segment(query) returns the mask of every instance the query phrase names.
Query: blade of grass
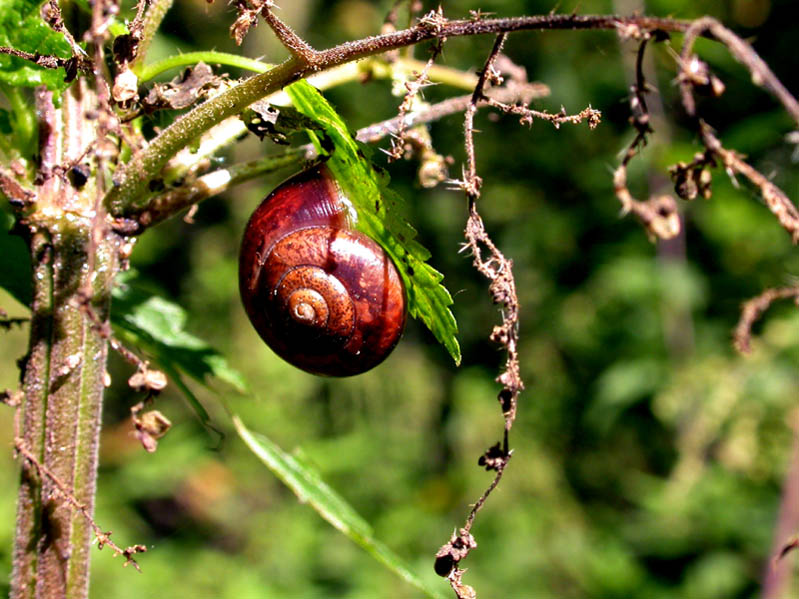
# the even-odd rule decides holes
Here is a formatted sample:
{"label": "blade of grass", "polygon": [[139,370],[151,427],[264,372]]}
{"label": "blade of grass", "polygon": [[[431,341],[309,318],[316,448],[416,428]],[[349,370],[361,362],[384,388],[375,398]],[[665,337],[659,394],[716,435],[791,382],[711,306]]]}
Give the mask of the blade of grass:
{"label": "blade of grass", "polygon": [[365,550],[377,560],[404,580],[422,591],[428,596],[435,599],[444,599],[444,595],[428,586],[412,572],[410,568],[393,552],[385,545],[374,538],[370,525],[335,491],[323,481],[316,470],[297,455],[289,455],[265,436],[251,431],[246,427],[238,416],[233,415],[233,421],[238,434],[253,453],[285,484],[297,495],[300,501],[309,504],[329,523]]}

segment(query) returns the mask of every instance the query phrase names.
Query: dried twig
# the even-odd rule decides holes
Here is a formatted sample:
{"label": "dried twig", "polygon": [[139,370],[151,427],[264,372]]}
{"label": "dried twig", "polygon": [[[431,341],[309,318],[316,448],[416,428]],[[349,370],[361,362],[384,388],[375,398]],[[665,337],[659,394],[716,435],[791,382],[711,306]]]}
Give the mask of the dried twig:
{"label": "dried twig", "polygon": [[799,243],[799,211],[784,192],[756,169],[743,160],[738,153],[724,148],[712,128],[702,119],[697,117],[694,93],[695,89],[708,88],[716,97],[723,92],[723,85],[710,71],[706,64],[692,53],[694,43],[698,35],[708,32],[727,47],[731,54],[749,70],[754,84],[762,86],[775,96],[799,125],[799,103],[782,84],[751,46],[713,18],[706,17],[693,22],[686,32],[679,60],[680,66],[679,81],[683,106],[689,116],[697,118],[697,128],[704,145],[711,154],[719,159],[731,177],[740,174],[758,187],[766,204],[784,229],[790,233],[794,243]]}
{"label": "dried twig", "polygon": [[699,124],[702,141],[707,149],[719,158],[730,176],[740,174],[747,178],[753,184],[759,188],[764,201],[771,212],[776,216],[779,223],[791,236],[794,243],[799,243],[799,210],[782,190],[756,169],[743,160],[737,152],[724,148],[708,124],[701,120]]}
{"label": "dried twig", "polygon": [[685,33],[680,59],[682,75],[679,80],[684,106],[688,115],[695,116],[695,102],[693,96],[693,90],[697,85],[713,83],[707,79],[706,66],[691,54],[695,40],[699,36],[708,32],[727,47],[732,55],[750,71],[753,83],[763,87],[772,93],[782,104],[795,121],[799,124],[799,102],[793,97],[751,46],[712,17],[703,17],[691,23]]}
{"label": "dried twig", "polygon": [[[518,326],[519,306],[512,269],[512,262],[501,253],[487,234],[476,206],[481,182],[476,172],[473,136],[473,119],[479,102],[484,96],[485,86],[491,81],[499,81],[499,74],[494,68],[494,63],[500,53],[506,37],[504,33],[497,36],[491,52],[480,74],[479,80],[465,113],[465,141],[467,160],[463,180],[455,183],[466,193],[469,205],[469,215],[465,232],[466,242],[464,248],[472,253],[474,267],[490,281],[489,288],[494,303],[502,307],[503,325],[493,327],[491,339],[506,348],[507,354],[505,369],[496,379],[503,387],[498,396],[504,417],[504,431],[502,444],[497,444],[485,452],[478,464],[496,473],[491,483],[471,509],[464,526],[436,554],[435,570],[438,574],[447,578],[458,599],[473,599],[476,595],[474,589],[461,581],[465,571],[457,566],[477,544],[470,532],[477,514],[500,481],[512,454],[509,448],[509,433],[515,418],[518,395],[524,387],[520,374],[518,351]],[[483,247],[489,255],[483,259]]]}
{"label": "dried twig", "polygon": [[590,129],[594,129],[600,123],[601,117],[601,112],[589,106],[578,113],[571,115],[567,114],[564,107],[559,113],[553,113],[531,109],[523,105],[511,104],[507,104],[491,98],[484,98],[488,105],[498,109],[505,113],[520,116],[520,124],[527,125],[532,125],[534,119],[539,119],[547,121],[551,123],[557,128],[564,123],[577,124],[587,121]]}
{"label": "dried twig", "polygon": [[[447,99],[401,117],[398,116],[361,129],[357,133],[357,140],[365,142],[376,142],[386,136],[398,133],[401,121],[409,128],[420,124],[432,122],[453,114],[465,111],[473,100],[473,94],[468,94]],[[490,98],[505,103],[528,103],[534,99],[545,97],[549,95],[549,89],[546,85],[539,83],[515,84],[506,87],[494,88],[488,91],[485,98],[478,100],[477,108],[488,106]]]}
{"label": "dried twig", "polygon": [[113,549],[115,555],[122,555],[126,558],[123,567],[132,564],[137,571],[142,572],[133,555],[147,551],[146,546],[139,544],[133,545],[123,549],[110,539],[112,531],[103,531],[95,521],[88,509],[74,497],[67,486],[26,448],[21,437],[15,436],[14,442],[15,450],[27,460],[37,471],[42,478],[46,478],[52,482],[58,492],[68,504],[81,513],[95,534],[99,550],[107,545]]}
{"label": "dried twig", "polygon": [[627,186],[627,174],[628,166],[632,159],[637,156],[648,141],[648,136],[652,131],[649,114],[645,98],[648,88],[643,72],[643,62],[647,45],[652,36],[648,32],[642,32],[636,59],[636,80],[632,87],[630,100],[631,114],[630,121],[636,131],[635,137],[628,147],[620,164],[614,172],[613,181],[615,194],[622,205],[622,214],[632,213],[641,221],[651,238],[670,239],[676,236],[680,230],[680,219],[677,210],[677,204],[673,197],[666,195],[654,196],[645,201],[635,199]]}
{"label": "dried twig", "polygon": [[18,58],[32,62],[44,68],[53,69],[61,68],[66,66],[70,59],[65,59],[52,55],[43,55],[38,53],[32,53],[4,46],[0,46],[0,54],[4,54],[14,56]]}
{"label": "dried twig", "polygon": [[99,333],[102,338],[108,342],[111,348],[130,364],[134,366],[139,370],[147,370],[147,362],[126,347],[112,334],[111,326],[109,321],[101,319],[100,317],[91,306],[91,295],[85,292],[81,296],[79,307],[90,320],[95,330]]}
{"label": "dried twig", "polygon": [[399,108],[398,113],[398,127],[396,133],[392,135],[391,149],[387,153],[391,162],[402,158],[405,152],[406,138],[406,133],[408,126],[405,116],[412,110],[416,98],[422,88],[431,84],[428,78],[429,71],[442,51],[446,38],[439,38],[431,51],[431,55],[420,73],[411,81],[406,81],[405,86],[407,91]]}
{"label": "dried twig", "polygon": [[765,291],[756,297],[747,301],[743,304],[740,318],[733,335],[733,342],[736,349],[742,353],[749,353],[751,349],[751,330],[753,325],[770,306],[775,301],[783,299],[793,299],[799,307],[799,286],[770,289]]}
{"label": "dried twig", "polygon": [[29,204],[34,201],[36,195],[34,191],[26,188],[21,185],[13,174],[0,166],[0,190],[8,199],[11,204],[15,206],[23,206]]}
{"label": "dried twig", "polygon": [[65,26],[59,4],[56,0],[49,0],[42,8],[42,16],[49,26],[55,31],[62,34],[72,50],[73,57],[85,57],[86,53],[77,43],[69,30]]}
{"label": "dried twig", "polygon": [[81,514],[92,529],[97,540],[99,549],[106,545],[112,548],[115,555],[122,555],[126,558],[123,567],[132,564],[137,571],[142,572],[133,555],[147,551],[146,546],[139,544],[133,545],[123,549],[110,539],[112,531],[103,531],[95,521],[89,509],[74,496],[67,485],[36,457],[25,445],[24,441],[19,432],[19,406],[22,400],[22,393],[14,393],[4,392],[3,401],[15,409],[14,420],[14,447],[16,452],[24,457],[27,463],[33,466],[41,478],[45,478],[53,484],[56,490],[70,506]]}

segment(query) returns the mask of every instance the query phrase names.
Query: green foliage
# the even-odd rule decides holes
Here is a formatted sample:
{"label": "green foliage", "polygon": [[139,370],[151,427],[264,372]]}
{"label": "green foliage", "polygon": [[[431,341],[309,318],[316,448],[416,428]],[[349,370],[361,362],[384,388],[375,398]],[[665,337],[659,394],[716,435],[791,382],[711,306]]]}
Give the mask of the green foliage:
{"label": "green foliage", "polygon": [[228,384],[241,393],[249,392],[249,388],[243,376],[229,365],[226,359],[206,342],[186,331],[187,312],[178,305],[148,291],[137,285],[133,275],[124,277],[114,289],[112,320],[116,334],[131,346],[147,353],[154,360],[158,367],[164,369],[173,381],[181,389],[203,423],[209,423],[209,416],[195,395],[182,379],[184,374],[204,385],[210,384],[209,378],[213,377]]}
{"label": "green foliage", "polygon": [[14,216],[6,211],[8,205],[4,203],[0,205],[0,287],[5,289],[19,302],[24,305],[29,305],[31,297],[31,284],[32,268],[26,244],[22,238],[10,233],[14,223]]}
{"label": "green foliage", "polygon": [[[40,13],[42,2],[35,0],[0,0],[0,45],[24,51],[56,56],[60,58],[69,58],[72,54],[63,34],[53,31],[41,18]],[[24,86],[28,87],[43,85],[54,91],[63,90],[67,85],[64,81],[65,73],[64,69],[47,69],[13,56],[0,55],[0,81],[15,86]]]}
{"label": "green foliage", "polygon": [[368,552],[376,559],[409,583],[421,590],[429,597],[439,598],[444,596],[428,588],[397,555],[376,539],[370,526],[347,503],[344,499],[324,482],[312,466],[301,454],[291,455],[285,453],[267,437],[256,434],[247,429],[238,417],[234,417],[234,424],[238,433],[247,445],[272,472],[286,484],[298,497],[302,503],[308,503],[332,525]]}
{"label": "green foliage", "polygon": [[[379,174],[350,134],[344,122],[324,97],[307,82],[302,81],[289,86],[286,90],[296,108],[321,126],[325,137],[334,144],[327,164],[347,198],[353,203],[357,214],[353,226],[379,243],[391,257],[402,277],[408,299],[408,311],[412,316],[421,320],[448,351],[457,365],[461,361],[461,353],[457,338],[457,324],[449,307],[452,303],[451,295],[441,283],[444,276],[426,262],[430,257],[430,252],[415,240],[416,231],[398,212],[401,198],[388,188],[388,176]],[[307,131],[321,153],[324,145],[313,131]]]}
{"label": "green foliage", "polygon": [[[771,553],[784,478],[790,464],[796,412],[799,316],[793,304],[775,305],[755,328],[754,353],[742,358],[729,345],[741,303],[767,287],[792,283],[799,274],[799,254],[752,189],[715,170],[713,199],[681,205],[686,224],[685,245],[652,245],[634,219],[620,218],[610,173],[631,136],[624,63],[637,49],[611,33],[511,34],[505,51],[534,78],[552,86],[553,97],[535,102],[536,109],[577,111],[590,103],[604,113],[603,123],[593,132],[535,122],[530,130],[509,117],[476,116],[478,169],[484,179],[482,209],[488,231],[513,262],[521,305],[520,357],[525,384],[511,441],[515,453],[500,487],[481,513],[474,531],[479,545],[464,564],[479,597],[749,597],[758,595]],[[465,217],[460,196],[444,190],[419,190],[412,162],[391,164],[392,188],[408,200],[405,209],[454,294],[465,367],[457,371],[423,341],[426,334],[410,322],[404,340],[384,365],[354,380],[330,381],[299,373],[270,353],[250,329],[236,296],[235,249],[250,211],[282,175],[202,204],[192,226],[172,220],[142,237],[132,258],[142,277],[183,309],[186,329],[218,349],[255,391],[228,401],[241,420],[284,447],[299,447],[318,473],[426,585],[450,591],[432,572],[432,557],[491,479],[475,462],[501,431],[494,378],[500,356],[484,341],[497,317],[481,279],[458,252]],[[94,552],[92,594],[122,599],[166,595],[179,584],[181,594],[220,597],[381,597],[405,599],[415,591],[297,501],[233,435],[214,447],[171,385],[155,403],[176,425],[150,456],[130,436],[129,406],[139,400],[125,384],[131,367],[115,362],[107,400],[96,520],[122,545],[143,542],[151,549],[140,558],[141,576],[106,550]],[[705,99],[699,108],[721,137],[795,197],[799,176],[783,137],[791,128],[774,110],[774,102],[735,67],[725,79],[728,90],[720,99]],[[650,13],[682,17],[707,11],[749,36],[790,90],[799,89],[793,2],[697,2],[659,0],[646,5]],[[668,112],[644,153],[631,164],[631,187],[641,198],[676,160],[690,160],[698,148],[694,133],[683,129],[674,83],[672,46],[649,44],[659,76],[651,81]],[[322,3],[282,5],[285,17],[319,49],[343,41],[353,26],[377,32],[384,15],[375,3],[340,0]],[[213,48],[233,52],[224,4],[177,5],[165,30],[187,36],[186,49]],[[398,102],[380,82],[346,85],[325,93],[353,128],[395,115]],[[26,276],[8,270],[28,264],[23,243],[0,233],[0,279],[20,300],[28,297]],[[503,15],[550,12],[552,1],[446,2],[446,15],[467,17],[476,7]],[[441,59],[451,67],[480,68],[492,39],[449,40]],[[0,336],[0,388],[17,385],[15,361],[27,348],[16,326]],[[462,161],[462,119],[457,115],[430,126],[437,151]],[[17,466],[7,451],[0,466],[0,516],[13,523]],[[185,384],[217,424],[218,394],[184,373]],[[560,12],[611,13],[610,0],[562,3]],[[263,25],[251,32],[270,60],[281,52]],[[758,7],[769,17],[757,30],[747,29],[739,14]],[[194,368],[206,382],[214,373],[199,350]],[[437,86],[424,89],[429,102],[460,92]],[[13,420],[9,411],[0,428],[10,447]],[[11,571],[8,553],[0,557],[0,576]],[[165,36],[155,42],[168,49],[176,40]],[[14,302],[3,297],[0,306],[12,313]],[[11,525],[0,540],[10,547]]]}

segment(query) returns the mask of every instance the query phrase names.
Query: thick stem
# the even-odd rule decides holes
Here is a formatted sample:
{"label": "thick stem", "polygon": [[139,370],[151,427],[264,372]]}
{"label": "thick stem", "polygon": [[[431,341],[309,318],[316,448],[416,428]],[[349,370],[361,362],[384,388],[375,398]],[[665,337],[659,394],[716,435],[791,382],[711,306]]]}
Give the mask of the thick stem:
{"label": "thick stem", "polygon": [[40,184],[35,210],[26,217],[33,268],[33,294],[29,352],[23,382],[25,396],[16,440],[21,468],[11,594],[13,598],[82,598],[87,596],[92,528],[79,507],[91,515],[94,502],[101,410],[107,359],[106,333],[112,281],[117,268],[117,239],[113,233],[93,230],[98,225],[93,215],[95,189],[91,182],[78,191],[55,173],[54,167],[75,160],[94,139],[93,123],[84,117],[86,105],[93,105],[97,100],[84,81],[80,81],[63,95],[61,106],[56,108],[48,91],[37,91],[37,109],[40,116],[40,157],[44,181]]}
{"label": "thick stem", "polygon": [[[23,406],[21,428],[17,441],[37,459],[42,468],[21,457],[22,463],[12,584],[12,597],[85,597],[88,589],[89,555],[92,531],[84,516],[64,497],[53,477],[70,492],[74,499],[91,513],[94,499],[101,410],[107,351],[107,342],[86,312],[90,308],[100,321],[107,322],[110,296],[110,281],[115,264],[114,242],[108,243],[98,249],[93,277],[86,266],[91,245],[90,227],[74,227],[61,223],[33,234],[31,244],[35,278],[30,348],[24,379],[25,401]],[[93,297],[89,308],[81,308],[87,283],[93,287]]]}

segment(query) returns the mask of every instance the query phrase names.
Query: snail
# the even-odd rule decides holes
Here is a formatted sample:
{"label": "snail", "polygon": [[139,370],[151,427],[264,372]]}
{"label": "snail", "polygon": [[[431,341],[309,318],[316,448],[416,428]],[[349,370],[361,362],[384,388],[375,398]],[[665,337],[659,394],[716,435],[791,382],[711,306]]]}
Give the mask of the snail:
{"label": "snail", "polygon": [[239,285],[243,305],[255,329],[271,349],[286,361],[310,373],[331,376],[350,376],[369,370],[384,360],[396,345],[403,331],[406,313],[404,285],[392,261],[377,243],[365,235],[350,228],[352,207],[327,166],[320,164],[292,176],[268,195],[250,217],[242,240],[239,263]]}

